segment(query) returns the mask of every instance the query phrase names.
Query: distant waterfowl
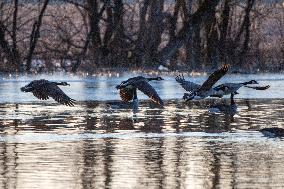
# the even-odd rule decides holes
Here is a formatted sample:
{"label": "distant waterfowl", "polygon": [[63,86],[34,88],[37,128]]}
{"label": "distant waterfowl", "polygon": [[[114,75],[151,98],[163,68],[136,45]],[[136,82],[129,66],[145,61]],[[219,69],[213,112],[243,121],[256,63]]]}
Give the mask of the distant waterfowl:
{"label": "distant waterfowl", "polygon": [[[217,86],[213,88],[214,90],[218,91],[218,93],[218,94],[212,96],[222,97],[223,95],[227,95],[232,93],[237,94],[238,94],[237,89],[238,91],[241,87],[252,88],[250,89],[261,90],[265,90],[269,88],[270,87],[269,85],[265,86],[249,86],[247,85],[254,84],[258,84],[258,82],[254,80],[251,80],[251,81],[239,83],[225,83]],[[219,92],[223,91],[221,92],[223,93],[219,93]]]}
{"label": "distant waterfowl", "polygon": [[228,65],[226,64],[211,74],[205,82],[201,85],[189,81],[185,81],[184,77],[179,75],[179,76],[176,77],[176,81],[181,84],[181,86],[187,91],[191,93],[185,93],[183,97],[185,100],[200,99],[206,98],[206,97],[214,95],[220,95],[218,94],[223,92],[221,91],[217,91],[212,89],[212,86],[221,78],[227,73],[228,69]]}
{"label": "distant waterfowl", "polygon": [[217,104],[210,106],[208,111],[212,113],[222,113],[232,115],[232,116],[236,114],[237,112],[237,106],[234,100],[234,93],[231,93],[230,100],[230,105],[224,104]]}
{"label": "distant waterfowl", "polygon": [[45,100],[49,99],[49,97],[53,98],[56,101],[61,104],[69,106],[74,106],[75,100],[67,96],[58,86],[59,85],[65,86],[70,85],[66,82],[53,82],[43,79],[39,80],[35,80],[31,82],[27,85],[21,88],[21,91],[26,92],[32,92],[34,96],[38,98],[38,99]]}
{"label": "distant waterfowl", "polygon": [[148,82],[150,81],[157,80],[157,81],[164,80],[160,77],[150,78],[146,78],[142,76],[137,76],[139,77],[134,77],[122,82],[121,84],[116,86],[116,89],[121,90],[119,91],[122,101],[127,102],[133,100],[133,110],[134,112],[138,110],[138,106],[137,89],[144,93],[146,95],[154,102],[159,105],[163,106],[163,102],[161,98],[159,96],[156,91]]}
{"label": "distant waterfowl", "polygon": [[260,130],[260,131],[264,136],[271,137],[284,137],[284,129],[282,128],[273,127],[271,128],[265,128]]}

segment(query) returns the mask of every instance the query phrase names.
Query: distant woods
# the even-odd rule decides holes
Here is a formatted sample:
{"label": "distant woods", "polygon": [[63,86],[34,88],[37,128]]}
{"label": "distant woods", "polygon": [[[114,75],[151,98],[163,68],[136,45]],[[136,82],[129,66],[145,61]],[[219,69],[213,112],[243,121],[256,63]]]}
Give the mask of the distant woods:
{"label": "distant woods", "polygon": [[33,72],[62,70],[75,72],[80,70],[90,72],[100,68],[117,68],[150,69],[157,68],[161,65],[170,70],[204,70],[213,69],[224,63],[228,63],[234,67],[235,71],[254,71],[259,69],[265,71],[278,71],[284,68],[284,10],[282,1],[250,0],[130,0],[41,0],[34,1],[21,0],[1,0],[0,5],[0,72]]}

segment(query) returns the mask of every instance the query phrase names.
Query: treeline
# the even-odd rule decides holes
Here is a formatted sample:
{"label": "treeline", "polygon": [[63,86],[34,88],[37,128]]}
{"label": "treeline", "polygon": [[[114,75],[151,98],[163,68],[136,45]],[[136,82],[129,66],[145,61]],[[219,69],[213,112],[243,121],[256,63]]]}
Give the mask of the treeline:
{"label": "treeline", "polygon": [[153,69],[161,65],[171,70],[179,69],[190,70],[212,69],[224,63],[232,64],[236,71],[246,71],[259,70],[278,71],[284,68],[284,9],[281,1],[252,0],[175,0],[171,1],[161,0],[134,0],[130,1],[116,0],[41,0],[35,1],[13,0],[1,1],[0,2],[0,71],[5,72],[18,72],[51,71],[58,69],[75,72],[79,70],[91,72],[99,68],[116,68]]}

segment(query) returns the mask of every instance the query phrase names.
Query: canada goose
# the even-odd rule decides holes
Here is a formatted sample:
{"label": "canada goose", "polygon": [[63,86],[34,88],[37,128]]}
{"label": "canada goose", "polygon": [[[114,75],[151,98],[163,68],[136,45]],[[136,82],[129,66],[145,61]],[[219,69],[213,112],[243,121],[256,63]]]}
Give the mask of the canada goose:
{"label": "canada goose", "polygon": [[67,96],[58,86],[59,85],[65,86],[70,85],[66,82],[53,82],[43,79],[39,80],[35,80],[31,82],[27,85],[21,88],[21,91],[24,92],[32,92],[34,96],[38,98],[38,99],[45,100],[49,99],[50,96],[52,98],[56,101],[61,104],[69,106],[74,106],[75,100]]}
{"label": "canada goose", "polygon": [[190,93],[184,93],[183,99],[188,100],[197,99],[201,99],[205,98],[209,96],[215,95],[219,95],[221,92],[212,89],[212,86],[222,77],[227,73],[228,69],[228,65],[226,64],[211,74],[205,82],[201,85],[189,81],[185,81],[184,77],[179,75],[175,78],[178,83],[180,83],[183,88]]}
{"label": "canada goose", "polygon": [[282,128],[273,127],[271,128],[265,128],[260,130],[260,131],[264,136],[271,137],[284,137],[284,129]]}
{"label": "canada goose", "polygon": [[146,78],[142,76],[138,76],[129,79],[125,81],[121,82],[121,84],[116,86],[116,89],[121,90],[119,91],[122,101],[127,102],[133,100],[133,110],[135,113],[138,109],[138,106],[137,89],[141,91],[146,95],[154,102],[159,105],[163,106],[163,102],[161,98],[159,96],[156,91],[148,82],[154,80],[158,80],[156,81],[164,80],[160,77],[150,78]]}
{"label": "canada goose", "polygon": [[217,86],[213,88],[215,90],[219,92],[223,91],[221,92],[223,93],[218,93],[215,95],[213,95],[221,98],[223,95],[227,95],[232,93],[237,94],[238,94],[237,90],[242,87],[251,88],[257,90],[265,90],[269,88],[270,87],[269,85],[265,86],[248,86],[246,85],[253,84],[258,84],[258,82],[254,80],[251,80],[251,81],[240,83],[225,83]]}
{"label": "canada goose", "polygon": [[230,105],[224,104],[218,104],[210,106],[208,111],[212,113],[222,113],[232,115],[232,116],[236,114],[237,110],[237,106],[234,100],[234,93],[231,93],[230,101]]}

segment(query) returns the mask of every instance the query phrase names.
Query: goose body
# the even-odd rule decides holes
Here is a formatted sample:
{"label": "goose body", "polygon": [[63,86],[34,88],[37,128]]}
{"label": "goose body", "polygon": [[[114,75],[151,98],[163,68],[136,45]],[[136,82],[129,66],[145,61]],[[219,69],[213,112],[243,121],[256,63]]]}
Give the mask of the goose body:
{"label": "goose body", "polygon": [[237,106],[234,100],[234,95],[235,94],[231,93],[230,101],[230,105],[224,104],[218,104],[210,106],[208,111],[212,113],[222,113],[232,115],[232,116],[236,114],[237,112]]}
{"label": "goose body", "polygon": [[239,93],[237,92],[241,87],[245,87],[250,88],[257,90],[265,90],[269,88],[270,87],[269,85],[265,86],[249,86],[247,85],[254,84],[258,84],[258,82],[254,80],[251,80],[251,81],[240,83],[225,83],[217,86],[212,89],[218,91],[219,97],[222,97],[223,95],[227,95],[232,93],[237,94]]}
{"label": "goose body", "polygon": [[45,100],[49,99],[49,97],[53,98],[56,101],[61,104],[69,106],[74,106],[75,100],[67,96],[58,86],[59,85],[65,86],[69,85],[68,83],[64,82],[53,82],[43,79],[39,80],[35,80],[31,82],[27,85],[21,88],[21,91],[24,92],[32,92],[35,97],[41,100]]}
{"label": "goose body", "polygon": [[161,77],[151,78],[146,78],[142,76],[138,76],[129,79],[125,81],[121,82],[121,84],[116,86],[116,90],[117,88],[119,91],[120,96],[122,100],[122,101],[126,102],[133,101],[133,112],[136,112],[138,109],[138,105],[137,90],[139,90],[149,97],[153,102],[159,105],[163,106],[163,102],[161,98],[159,96],[156,91],[149,83],[149,81],[156,80],[158,81],[163,80]]}
{"label": "goose body", "polygon": [[273,127],[271,128],[265,128],[260,130],[261,134],[262,132],[264,136],[271,137],[284,137],[284,129],[282,128]]}
{"label": "goose body", "polygon": [[184,77],[179,75],[179,76],[176,77],[176,81],[187,91],[191,93],[185,93],[183,98],[186,100],[199,99],[203,99],[209,96],[217,96],[223,93],[221,92],[223,91],[218,91],[213,89],[212,86],[221,78],[227,73],[228,69],[228,65],[223,65],[222,67],[212,73],[205,82],[201,85],[189,81],[185,81]]}

